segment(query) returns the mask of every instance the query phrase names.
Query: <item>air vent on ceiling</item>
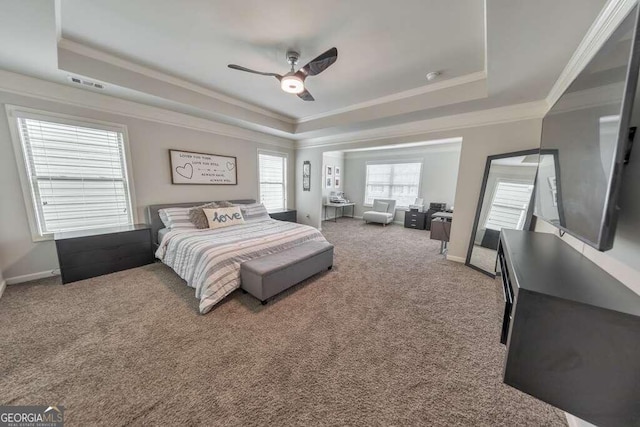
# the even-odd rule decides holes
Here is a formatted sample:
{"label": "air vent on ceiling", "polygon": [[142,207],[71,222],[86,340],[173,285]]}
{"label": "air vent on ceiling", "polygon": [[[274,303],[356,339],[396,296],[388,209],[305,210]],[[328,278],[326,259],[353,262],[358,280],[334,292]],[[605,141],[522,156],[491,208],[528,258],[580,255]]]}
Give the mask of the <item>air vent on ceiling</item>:
{"label": "air vent on ceiling", "polygon": [[76,84],[84,86],[91,87],[98,89],[104,89],[104,85],[101,83],[95,82],[81,78],[72,76],[69,76],[69,81]]}

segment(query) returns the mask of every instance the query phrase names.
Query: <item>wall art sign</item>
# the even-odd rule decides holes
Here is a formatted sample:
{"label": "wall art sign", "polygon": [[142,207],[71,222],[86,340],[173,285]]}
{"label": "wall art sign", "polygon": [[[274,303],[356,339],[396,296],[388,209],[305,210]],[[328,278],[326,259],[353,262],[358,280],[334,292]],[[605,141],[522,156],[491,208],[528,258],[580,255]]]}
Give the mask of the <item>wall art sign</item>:
{"label": "wall art sign", "polygon": [[233,156],[227,156],[175,150],[169,149],[170,159],[172,184],[197,184],[220,185],[237,185],[237,158]]}

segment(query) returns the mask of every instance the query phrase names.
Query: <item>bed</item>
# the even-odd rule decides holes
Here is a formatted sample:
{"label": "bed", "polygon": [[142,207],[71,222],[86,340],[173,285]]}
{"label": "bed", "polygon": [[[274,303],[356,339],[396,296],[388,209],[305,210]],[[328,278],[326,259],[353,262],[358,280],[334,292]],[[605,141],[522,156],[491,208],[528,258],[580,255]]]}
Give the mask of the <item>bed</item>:
{"label": "bed", "polygon": [[[195,288],[195,293],[200,302],[199,311],[204,314],[210,311],[215,305],[240,286],[240,266],[243,262],[280,252],[310,241],[327,241],[320,232],[312,227],[300,224],[275,220],[271,218],[249,221],[244,224],[217,229],[189,230],[172,230],[160,232],[164,227],[158,213],[160,209],[171,207],[188,207],[200,205],[207,202],[156,205],[148,206],[147,215],[156,247],[156,257],[175,271],[191,287]],[[253,204],[253,200],[230,200],[236,204]],[[159,234],[163,235],[161,241],[157,238]]]}

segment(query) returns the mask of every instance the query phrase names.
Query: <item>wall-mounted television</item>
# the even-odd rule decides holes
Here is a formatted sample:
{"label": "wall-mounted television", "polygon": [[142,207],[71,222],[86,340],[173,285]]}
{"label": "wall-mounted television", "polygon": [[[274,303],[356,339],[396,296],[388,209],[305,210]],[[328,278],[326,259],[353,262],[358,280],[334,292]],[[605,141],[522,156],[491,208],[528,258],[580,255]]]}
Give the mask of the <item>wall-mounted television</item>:
{"label": "wall-mounted television", "polygon": [[[545,220],[599,250],[604,251],[613,246],[617,216],[617,201],[625,158],[632,142],[635,129],[631,120],[637,86],[640,48],[638,29],[638,6],[636,6],[616,29],[543,118],[540,158],[536,182],[535,205],[534,212],[536,216]],[[636,108],[640,109],[639,99]]]}

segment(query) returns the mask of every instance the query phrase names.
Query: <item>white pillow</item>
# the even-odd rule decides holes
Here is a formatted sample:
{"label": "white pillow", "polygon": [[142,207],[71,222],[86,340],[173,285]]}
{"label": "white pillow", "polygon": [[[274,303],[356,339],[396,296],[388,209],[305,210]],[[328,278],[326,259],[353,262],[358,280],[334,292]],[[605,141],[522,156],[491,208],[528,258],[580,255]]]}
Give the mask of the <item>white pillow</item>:
{"label": "white pillow", "polygon": [[386,213],[388,209],[389,204],[388,203],[377,200],[375,200],[373,206],[373,210],[377,212],[382,212]]}
{"label": "white pillow", "polygon": [[254,204],[237,205],[240,207],[242,215],[245,221],[261,220],[270,219],[270,217],[263,203],[252,203]]}
{"label": "white pillow", "polygon": [[178,207],[173,208],[165,208],[158,211],[160,218],[166,228],[171,229],[198,229],[191,221],[189,217],[189,213],[190,207],[184,208]]}
{"label": "white pillow", "polygon": [[240,207],[235,206],[235,207],[220,208],[214,209],[203,209],[204,212],[208,220],[210,229],[214,229],[226,227],[234,225],[240,225],[245,223],[241,212]]}

